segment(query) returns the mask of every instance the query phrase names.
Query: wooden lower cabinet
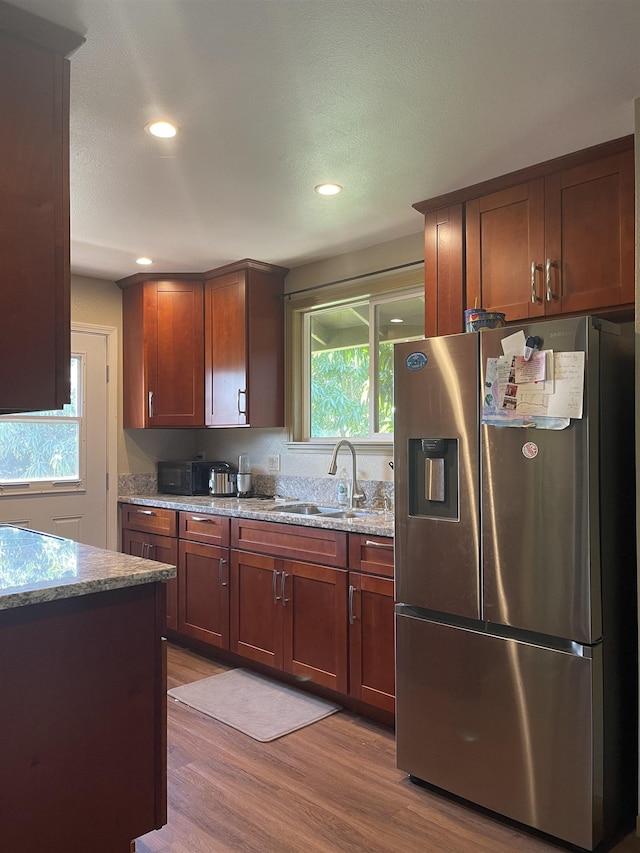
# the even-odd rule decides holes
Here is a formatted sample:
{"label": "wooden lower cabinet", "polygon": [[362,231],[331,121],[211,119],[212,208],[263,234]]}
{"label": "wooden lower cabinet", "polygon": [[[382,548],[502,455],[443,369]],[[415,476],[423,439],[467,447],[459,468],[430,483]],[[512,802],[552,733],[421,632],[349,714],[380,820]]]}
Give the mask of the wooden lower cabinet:
{"label": "wooden lower cabinet", "polygon": [[[135,530],[123,529],[122,534],[122,549],[123,553],[177,566],[178,562],[178,550],[177,539],[167,536]],[[178,577],[166,581],[166,628],[173,630],[178,630]]]}
{"label": "wooden lower cabinet", "polygon": [[277,558],[266,555],[231,550],[231,651],[250,659],[343,693],[347,693],[347,630],[346,626],[347,572],[342,569]]}
{"label": "wooden lower cabinet", "polygon": [[178,638],[193,639],[214,649],[228,650],[239,657],[310,682],[391,714],[395,708],[393,538],[242,518],[236,518],[124,504],[121,508],[123,552],[178,566],[177,578],[167,582],[167,628]]}
{"label": "wooden lower cabinet", "polygon": [[177,630],[182,634],[223,649],[229,649],[229,549],[181,539],[179,543],[178,562],[178,623]]}
{"label": "wooden lower cabinet", "polygon": [[395,712],[394,610],[394,579],[353,572],[349,572],[349,694],[359,700],[391,712]]}

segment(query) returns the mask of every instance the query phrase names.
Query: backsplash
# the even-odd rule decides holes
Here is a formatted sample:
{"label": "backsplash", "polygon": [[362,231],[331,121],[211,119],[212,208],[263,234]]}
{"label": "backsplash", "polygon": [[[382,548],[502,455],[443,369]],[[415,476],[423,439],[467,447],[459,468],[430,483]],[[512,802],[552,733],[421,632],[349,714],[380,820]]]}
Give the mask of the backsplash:
{"label": "backsplash", "polygon": [[[276,495],[287,498],[333,504],[337,503],[336,492],[337,481],[335,477],[310,478],[287,476],[254,474],[252,478],[252,489],[254,494]],[[149,495],[157,493],[157,475],[153,473],[119,474],[118,479],[118,491],[120,495]],[[392,482],[372,480],[357,480],[366,497],[365,505],[376,508],[393,508],[394,487]]]}

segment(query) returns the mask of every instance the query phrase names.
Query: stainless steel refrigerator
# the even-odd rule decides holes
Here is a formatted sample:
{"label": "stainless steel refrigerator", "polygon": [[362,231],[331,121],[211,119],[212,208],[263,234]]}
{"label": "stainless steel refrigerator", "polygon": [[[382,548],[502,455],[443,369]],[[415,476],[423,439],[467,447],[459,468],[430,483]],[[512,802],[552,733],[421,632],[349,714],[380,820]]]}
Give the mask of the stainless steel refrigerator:
{"label": "stainless steel refrigerator", "polygon": [[[395,544],[396,571],[397,763],[415,781],[422,781],[574,845],[590,850],[636,815],[637,719],[637,673],[633,334],[630,329],[583,316],[395,345],[395,389],[394,462],[396,513]],[[560,424],[532,417],[503,426],[482,422],[487,403],[488,367],[503,354],[503,341],[521,330],[526,338],[539,338],[539,351],[584,354],[582,415]]]}

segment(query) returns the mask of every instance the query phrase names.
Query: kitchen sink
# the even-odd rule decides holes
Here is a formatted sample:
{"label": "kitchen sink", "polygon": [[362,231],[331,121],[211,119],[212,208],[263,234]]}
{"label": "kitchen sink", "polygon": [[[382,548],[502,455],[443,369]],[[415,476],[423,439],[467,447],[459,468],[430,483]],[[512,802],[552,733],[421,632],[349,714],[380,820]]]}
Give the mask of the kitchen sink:
{"label": "kitchen sink", "polygon": [[295,505],[275,508],[271,511],[275,512],[289,514],[289,513],[305,515],[316,515],[328,513],[334,511],[334,508],[330,507],[318,506],[314,504],[299,504]]}
{"label": "kitchen sink", "polygon": [[327,518],[343,519],[367,517],[375,514],[374,511],[360,510],[337,510],[335,507],[321,506],[306,503],[282,507],[278,507],[270,510],[275,513],[321,516]]}
{"label": "kitchen sink", "polygon": [[368,517],[375,514],[373,511],[359,510],[341,510],[339,511],[330,511],[321,513],[323,517],[329,518],[342,519],[359,518]]}

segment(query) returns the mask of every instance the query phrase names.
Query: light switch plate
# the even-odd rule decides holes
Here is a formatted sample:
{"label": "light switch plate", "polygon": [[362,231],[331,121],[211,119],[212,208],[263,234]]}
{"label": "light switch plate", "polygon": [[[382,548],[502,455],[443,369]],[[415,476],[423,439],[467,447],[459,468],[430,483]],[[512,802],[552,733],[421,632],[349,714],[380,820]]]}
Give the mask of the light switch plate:
{"label": "light switch plate", "polygon": [[267,458],[267,470],[271,472],[280,472],[280,455],[278,454],[276,455],[269,455]]}

